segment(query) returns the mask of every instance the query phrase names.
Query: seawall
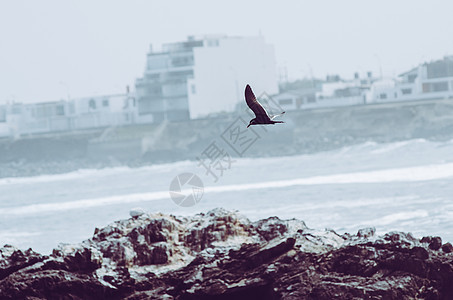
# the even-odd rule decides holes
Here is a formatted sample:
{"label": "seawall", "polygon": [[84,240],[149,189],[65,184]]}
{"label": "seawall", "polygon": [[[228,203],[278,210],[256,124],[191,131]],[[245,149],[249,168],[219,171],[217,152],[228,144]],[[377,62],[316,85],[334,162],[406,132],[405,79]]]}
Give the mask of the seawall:
{"label": "seawall", "polygon": [[24,137],[17,140],[0,140],[0,164],[8,166],[13,169],[19,169],[25,166],[48,164],[69,165],[63,170],[81,167],[97,167],[127,164],[132,166],[145,164],[175,161],[185,159],[195,159],[213,142],[233,156],[268,156],[300,154],[332,149],[367,141],[388,142],[419,138],[434,140],[445,140],[453,138],[453,100],[433,100],[404,103],[391,103],[297,111],[288,111],[281,119],[287,123],[268,126],[252,126],[248,133],[255,137],[254,142],[244,151],[239,154],[222,138],[234,133],[227,132],[237,125],[237,132],[245,132],[247,126],[236,118],[241,117],[247,124],[251,117],[246,114],[225,114],[219,117],[202,119],[184,122],[138,125],[114,128],[106,128],[81,132],[63,133]]}

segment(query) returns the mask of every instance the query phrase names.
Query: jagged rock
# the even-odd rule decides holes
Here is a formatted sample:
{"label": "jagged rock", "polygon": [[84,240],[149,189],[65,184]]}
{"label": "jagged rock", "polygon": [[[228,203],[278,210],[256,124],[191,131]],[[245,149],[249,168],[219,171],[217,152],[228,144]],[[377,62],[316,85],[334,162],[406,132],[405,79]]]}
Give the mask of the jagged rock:
{"label": "jagged rock", "polygon": [[442,244],[442,239],[439,237],[433,237],[431,242],[429,246],[431,248],[429,249],[435,250],[439,250],[441,248]]}
{"label": "jagged rock", "polygon": [[25,250],[27,251],[22,251],[10,245],[4,245],[3,248],[0,248],[0,280],[19,270],[27,267],[39,262],[43,261],[46,257],[39,254],[35,252],[31,249]]}
{"label": "jagged rock", "polygon": [[238,213],[219,209],[187,217],[178,217],[161,214],[143,214],[113,223],[96,231],[92,238],[75,245],[62,244],[49,256],[42,256],[30,250],[22,251],[7,245],[0,249],[0,299],[46,299],[50,298],[69,299],[413,299],[453,299],[453,247],[449,242],[443,245],[440,237],[425,237],[418,241],[411,233],[392,232],[376,237],[374,228],[360,229],[356,235],[349,234],[339,235],[333,230],[314,230],[307,227],[304,222],[295,219],[284,220],[274,217],[252,222]]}
{"label": "jagged rock", "polygon": [[449,242],[445,243],[444,245],[442,245],[441,249],[442,247],[442,251],[446,252],[444,253],[449,253],[453,252],[453,245]]}
{"label": "jagged rock", "polygon": [[438,250],[441,248],[442,244],[442,240],[440,237],[436,236],[437,237],[424,237],[419,241],[422,243],[427,243],[429,244],[429,248],[433,250]]}
{"label": "jagged rock", "polygon": [[376,229],[373,227],[369,227],[367,228],[363,228],[358,230],[357,236],[361,238],[366,238],[373,237],[375,233]]}

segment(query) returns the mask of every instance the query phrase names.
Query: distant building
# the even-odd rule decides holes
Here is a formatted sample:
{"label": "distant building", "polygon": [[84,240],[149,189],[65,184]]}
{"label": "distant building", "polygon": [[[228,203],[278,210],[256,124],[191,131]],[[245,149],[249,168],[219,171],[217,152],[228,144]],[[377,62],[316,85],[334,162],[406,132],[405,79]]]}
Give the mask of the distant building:
{"label": "distant building", "polygon": [[353,79],[345,80],[336,75],[328,75],[325,81],[313,79],[286,83],[282,93],[278,94],[278,90],[273,47],[265,42],[262,37],[244,37],[206,36],[201,38],[189,37],[188,41],[163,45],[162,51],[156,52],[150,51],[144,76],[136,81],[136,93],[130,93],[128,88],[125,94],[95,96],[76,99],[29,104],[11,103],[0,105],[0,138],[49,133],[129,125],[130,124],[185,120],[207,116],[220,115],[226,112],[247,110],[244,98],[244,88],[247,83],[251,85],[256,95],[271,114],[279,114],[282,109],[286,111],[304,109],[311,109],[390,102],[443,99],[453,99],[453,56],[447,56],[442,59],[422,64],[394,78],[386,79],[373,77],[371,71],[362,77],[356,72]]}
{"label": "distant building", "polygon": [[41,133],[71,130],[70,121],[67,117],[71,107],[71,103],[64,101],[56,101],[54,102],[46,102],[31,104],[22,104],[20,116],[15,119],[15,134],[28,134]]}
{"label": "distant building", "polygon": [[272,98],[284,111],[288,111],[302,109],[310,106],[311,105],[316,103],[316,92],[319,91],[315,88],[308,88],[304,89],[299,89],[287,91],[274,96]]}
{"label": "distant building", "polygon": [[123,94],[89,97],[64,101],[45,102],[28,104],[18,103],[7,104],[0,106],[0,137],[19,137],[23,135],[37,134],[97,128],[134,124],[137,117],[135,101],[135,95],[129,94]]}
{"label": "distant building", "polygon": [[135,104],[135,97],[131,94],[117,94],[115,95],[110,95],[80,98],[75,100],[71,104],[71,117],[74,128],[79,129],[103,127],[127,125],[136,123],[137,114]]}
{"label": "distant building", "polygon": [[312,87],[300,88],[301,89],[288,90],[283,93],[273,96],[273,99],[286,110],[313,109],[327,107],[334,107],[366,104],[368,101],[370,88],[373,82],[377,80],[373,77],[371,72],[367,72],[365,76],[360,77],[359,73],[354,73],[354,78],[349,80],[345,80],[336,75],[328,75],[325,81],[321,83],[317,80],[318,83]]}
{"label": "distant building", "polygon": [[251,84],[257,95],[263,92],[274,94],[278,92],[275,57],[273,46],[264,42],[264,37],[245,37],[206,36],[198,38],[189,37],[187,41],[162,45],[162,51],[155,52],[151,49],[148,55],[146,69],[143,77],[136,81],[136,87],[139,122],[161,122],[165,120],[174,121],[201,117],[214,113],[233,111],[237,103],[243,100],[243,93],[246,83]]}
{"label": "distant building", "polygon": [[373,77],[372,73],[368,72],[361,77],[359,73],[355,72],[353,79],[347,80],[342,79],[338,76],[327,76],[326,81],[323,83],[321,91],[316,93],[316,102],[305,107],[303,108],[332,107],[367,104],[368,99],[368,95],[370,87],[377,79]]}
{"label": "distant building", "polygon": [[369,103],[376,102],[391,102],[405,100],[399,95],[397,85],[398,84],[396,80],[392,78],[384,78],[386,79],[381,79],[373,83],[370,89],[369,96]]}
{"label": "distant building", "polygon": [[376,82],[371,89],[372,101],[375,102],[400,101],[421,100],[448,99],[453,99],[453,56],[447,56],[442,59],[423,64],[399,75],[397,79],[387,80],[384,82]]}
{"label": "distant building", "polygon": [[323,83],[321,90],[316,91],[315,99],[300,100],[301,95],[301,91],[287,91],[279,95],[272,96],[275,100],[279,101],[283,108],[288,110],[295,109],[310,109],[326,107],[357,105],[371,103],[445,99],[453,99],[453,56],[447,56],[442,59],[422,64],[408,71],[401,74],[396,78],[374,78],[371,72],[368,72],[365,77],[361,77],[356,72],[352,80],[344,80],[336,75],[329,75]]}

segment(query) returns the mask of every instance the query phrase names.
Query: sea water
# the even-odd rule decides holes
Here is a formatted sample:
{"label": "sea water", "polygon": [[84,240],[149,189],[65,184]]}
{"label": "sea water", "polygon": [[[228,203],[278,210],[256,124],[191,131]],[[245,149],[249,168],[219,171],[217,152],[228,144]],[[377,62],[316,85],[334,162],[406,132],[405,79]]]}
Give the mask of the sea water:
{"label": "sea water", "polygon": [[[302,219],[311,228],[331,228],[340,233],[348,232],[355,233],[360,227],[375,226],[379,234],[391,231],[408,231],[419,237],[426,235],[439,235],[446,241],[453,241],[453,141],[435,142],[420,139],[384,144],[370,142],[329,151],[305,155],[265,158],[234,158],[231,165],[226,164],[222,175],[217,180],[195,161],[186,161],[135,168],[122,167],[97,170],[81,170],[65,174],[30,177],[0,179],[0,244],[12,244],[23,249],[31,247],[36,251],[47,254],[60,243],[77,243],[92,236],[95,228],[105,226],[116,220],[128,218],[130,208],[140,207],[149,212],[160,212],[178,215],[189,215],[219,207],[238,211],[252,220],[273,216]],[[199,176],[204,186],[204,193],[199,203],[191,207],[180,207],[171,200],[169,192],[170,183],[178,175],[189,171]]]}

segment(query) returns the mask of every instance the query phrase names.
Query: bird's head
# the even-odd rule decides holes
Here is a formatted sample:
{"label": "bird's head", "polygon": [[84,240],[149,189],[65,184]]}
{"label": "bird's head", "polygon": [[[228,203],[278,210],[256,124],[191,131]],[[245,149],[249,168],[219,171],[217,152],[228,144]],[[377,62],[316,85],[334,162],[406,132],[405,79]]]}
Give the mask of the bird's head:
{"label": "bird's head", "polygon": [[248,123],[247,128],[252,125],[255,125],[256,123],[256,118],[255,118],[251,120],[250,119],[249,125]]}

